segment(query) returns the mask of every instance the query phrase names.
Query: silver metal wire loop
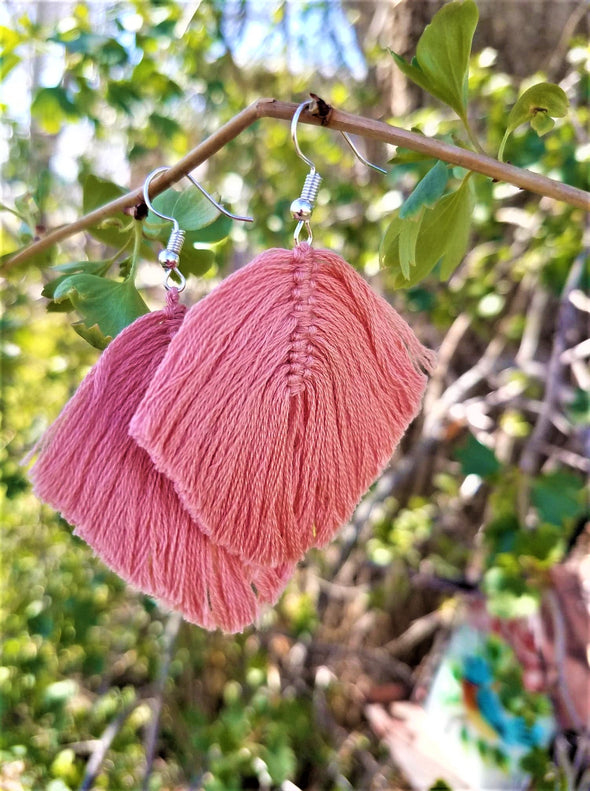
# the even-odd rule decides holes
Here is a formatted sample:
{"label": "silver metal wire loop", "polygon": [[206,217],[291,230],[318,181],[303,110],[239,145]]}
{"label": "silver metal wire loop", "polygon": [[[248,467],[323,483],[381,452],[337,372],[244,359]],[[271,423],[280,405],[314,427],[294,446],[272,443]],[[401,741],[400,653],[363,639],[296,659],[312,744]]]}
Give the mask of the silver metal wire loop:
{"label": "silver metal wire loop", "polygon": [[295,244],[300,244],[300,235],[302,229],[305,228],[307,235],[306,239],[301,241],[306,241],[311,246],[313,239],[313,235],[309,221],[300,220],[298,223],[294,232],[294,238]]}
{"label": "silver metal wire loop", "polygon": [[[290,129],[291,137],[297,154],[309,167],[310,171],[306,177],[304,185],[299,198],[292,202],[290,209],[292,217],[298,221],[294,234],[295,244],[299,243],[299,238],[302,228],[305,227],[308,235],[307,241],[310,245],[313,238],[310,225],[310,221],[318,191],[322,178],[317,172],[315,165],[308,157],[303,154],[299,145],[297,134],[297,125],[301,114],[304,109],[313,105],[313,100],[306,100],[298,106],[293,116]],[[377,171],[386,174],[386,170],[368,161],[359,151],[348,134],[343,131],[341,133],[357,158],[367,166]]]}
{"label": "silver metal wire loop", "polygon": [[[180,293],[186,288],[186,279],[182,273],[178,268],[168,268],[166,274],[164,282],[164,288],[168,291],[175,287]],[[175,276],[178,282],[175,282],[174,278]]]}
{"label": "silver metal wire loop", "polygon": [[[179,292],[185,289],[186,280],[178,268],[181,252],[185,238],[185,231],[181,229],[176,218],[163,214],[154,207],[149,196],[149,187],[154,177],[168,170],[165,165],[154,170],[147,176],[143,188],[143,194],[144,200],[149,210],[158,217],[173,223],[173,227],[166,248],[159,253],[158,260],[166,271],[164,283],[166,290],[177,288]],[[184,174],[215,207],[219,212],[234,220],[249,222],[253,222],[253,218],[234,214],[230,212],[215,200],[194,178],[191,174]]]}

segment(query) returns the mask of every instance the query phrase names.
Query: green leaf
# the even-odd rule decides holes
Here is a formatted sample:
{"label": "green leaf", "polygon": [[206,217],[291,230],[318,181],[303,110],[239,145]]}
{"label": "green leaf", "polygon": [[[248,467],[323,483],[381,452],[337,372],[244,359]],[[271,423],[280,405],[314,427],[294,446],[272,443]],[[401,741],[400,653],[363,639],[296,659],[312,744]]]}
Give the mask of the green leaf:
{"label": "green leaf", "polygon": [[[139,294],[131,279],[120,282],[83,273],[69,276],[54,290],[54,300],[58,302],[63,299],[69,299],[82,318],[82,323],[87,332],[96,324],[103,335],[113,337],[140,316],[148,312],[147,306]],[[75,330],[82,334],[78,328],[74,325]]]}
{"label": "green leaf", "polygon": [[577,388],[574,395],[574,398],[567,410],[569,419],[576,425],[586,425],[590,424],[590,394],[588,391],[581,388]]}
{"label": "green leaf", "polygon": [[100,350],[104,350],[112,340],[112,336],[106,335],[102,332],[97,324],[88,327],[82,322],[76,322],[72,324],[72,326],[76,333],[92,346]]}
{"label": "green leaf", "polygon": [[576,475],[562,471],[551,473],[540,476],[534,481],[532,488],[531,499],[538,512],[540,517],[543,521],[552,525],[563,526],[565,522],[583,514],[586,509],[585,498],[585,485]]}
{"label": "green leaf", "polygon": [[438,161],[426,174],[420,181],[402,205],[399,214],[400,218],[404,219],[414,217],[423,206],[431,208],[442,195],[445,189],[448,179],[448,168],[442,161]]}
{"label": "green leaf", "polygon": [[434,94],[431,84],[426,76],[419,67],[415,58],[413,59],[412,63],[408,63],[405,59],[393,51],[389,50],[400,70],[410,79],[425,91]]}
{"label": "green leaf", "polygon": [[[219,216],[219,212],[208,199],[195,188],[179,192],[173,189],[167,189],[153,200],[154,207],[163,214],[176,219],[182,229],[186,231],[195,231],[211,224]],[[147,219],[147,223],[163,227],[158,230],[158,239],[163,232],[167,240],[171,227],[170,223],[150,212]]]}
{"label": "green leaf", "polygon": [[[83,213],[86,214],[126,194],[126,190],[113,182],[90,174],[83,182]],[[89,233],[102,242],[117,248],[121,248],[130,241],[133,231],[133,224],[126,215],[122,214],[111,217],[99,224],[88,229]]]}
{"label": "green leaf", "polygon": [[526,90],[518,99],[512,108],[507,120],[507,128],[498,153],[498,158],[502,159],[506,142],[510,134],[523,124],[529,122],[539,136],[546,134],[554,125],[553,118],[563,117],[568,113],[569,102],[565,92],[556,84],[544,82],[535,85]]}
{"label": "green leaf", "polygon": [[454,195],[454,199],[450,201],[446,211],[440,218],[440,227],[446,224],[447,232],[445,250],[441,263],[440,280],[447,280],[462,261],[468,246],[472,215],[475,202],[472,185],[469,178],[465,178],[459,190]]}
{"label": "green leaf", "polygon": [[542,112],[538,112],[531,118],[531,126],[540,137],[549,132],[555,125],[554,119]]}
{"label": "green leaf", "polygon": [[0,57],[0,81],[3,81],[17,65],[21,62],[22,58],[14,53],[12,52],[4,52]]}
{"label": "green leaf", "polygon": [[479,16],[477,6],[473,0],[453,0],[442,7],[434,16],[430,24],[426,27],[419,40],[414,61],[409,64],[393,53],[396,62],[405,74],[421,87],[453,108],[462,119],[466,116],[468,70],[473,36]]}
{"label": "green leaf", "polygon": [[67,274],[85,273],[90,274],[97,274],[105,272],[111,265],[111,261],[89,261],[71,262],[55,266],[49,271],[58,271]]}
{"label": "green leaf", "polygon": [[488,478],[500,471],[501,465],[492,450],[478,441],[472,434],[469,434],[466,443],[455,451],[454,457],[461,462],[462,475],[476,474],[482,478]]}
{"label": "green leaf", "polygon": [[225,215],[221,214],[213,222],[206,226],[198,229],[196,231],[187,233],[186,238],[187,246],[195,243],[204,244],[215,244],[227,238],[231,230],[233,220]]}
{"label": "green leaf", "polygon": [[59,86],[52,87],[40,88],[36,93],[33,101],[31,105],[31,112],[38,121],[43,130],[50,134],[56,134],[61,130],[63,122],[69,118],[77,117],[78,114],[75,106],[68,97],[64,89]]}
{"label": "green leaf", "polygon": [[383,238],[380,247],[380,265],[390,268],[395,268],[397,262],[399,258],[399,238],[404,222],[399,216],[399,210],[395,210],[389,225]]}
{"label": "green leaf", "polygon": [[201,276],[211,268],[215,260],[215,253],[212,249],[195,248],[185,243],[181,256],[181,263],[180,270],[184,276],[191,275]]}
{"label": "green leaf", "polygon": [[410,268],[416,265],[416,245],[423,218],[423,208],[421,208],[421,212],[419,216],[403,222],[399,238],[399,251],[401,271],[406,279],[410,280]]}
{"label": "green leaf", "polygon": [[394,285],[399,288],[403,288],[415,285],[428,275],[437,263],[441,262],[441,279],[448,278],[462,259],[467,248],[474,200],[469,176],[466,176],[458,190],[441,198],[432,209],[425,209],[417,238],[415,252],[415,265],[410,273],[409,279],[405,276],[401,258],[401,232],[404,223],[412,223],[412,220],[404,220],[399,217],[399,209],[394,215],[381,246],[381,261],[383,265],[394,270]]}
{"label": "green leaf", "polygon": [[552,118],[563,117],[567,114],[569,103],[565,92],[557,85],[550,83],[539,83],[526,90],[519,98],[513,107],[508,117],[507,130],[510,133],[524,123],[531,120],[539,112]]}

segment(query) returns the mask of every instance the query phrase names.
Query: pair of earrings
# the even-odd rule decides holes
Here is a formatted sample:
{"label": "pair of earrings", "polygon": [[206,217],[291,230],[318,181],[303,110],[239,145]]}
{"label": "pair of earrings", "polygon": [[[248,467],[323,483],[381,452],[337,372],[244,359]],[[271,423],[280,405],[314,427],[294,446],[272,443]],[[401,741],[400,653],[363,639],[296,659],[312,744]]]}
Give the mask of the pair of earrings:
{"label": "pair of earrings", "polygon": [[[337,253],[313,248],[310,218],[320,178],[312,162],[301,154],[295,132],[304,102],[293,117],[292,135],[297,151],[310,167],[302,194],[291,207],[297,223],[294,249],[266,250],[188,310],[178,302],[179,290],[168,275],[177,270],[181,232],[176,222],[168,245],[159,258],[168,271],[166,308],[141,317],[114,339],[45,436],[31,474],[38,495],[60,511],[109,566],[134,586],[158,598],[204,628],[239,631],[256,619],[261,606],[277,600],[298,561],[311,546],[324,546],[350,516],[363,493],[381,472],[419,407],[434,355],[421,345],[406,322]],[[302,228],[308,240],[298,241]]]}

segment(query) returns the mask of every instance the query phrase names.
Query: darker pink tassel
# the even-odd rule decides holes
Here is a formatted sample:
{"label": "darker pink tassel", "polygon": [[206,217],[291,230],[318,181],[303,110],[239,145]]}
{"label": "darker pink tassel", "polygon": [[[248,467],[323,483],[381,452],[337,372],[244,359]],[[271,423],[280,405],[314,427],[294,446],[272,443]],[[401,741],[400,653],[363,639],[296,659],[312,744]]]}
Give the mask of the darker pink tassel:
{"label": "darker pink tassel", "polygon": [[252,562],[274,564],[296,560],[311,546],[323,546],[350,516],[363,493],[387,464],[399,440],[419,408],[428,372],[434,364],[434,354],[423,347],[404,320],[338,255],[302,244],[294,250],[270,249],[229,278],[188,312],[131,423],[131,433],[175,486],[187,509],[216,543]]}
{"label": "darker pink tassel", "polygon": [[256,619],[261,602],[275,602],[287,581],[294,564],[268,569],[245,562],[212,542],[183,508],[170,480],[156,471],[149,456],[128,434],[129,423],[172,339],[182,323],[186,309],[178,304],[177,291],[171,291],[166,309],[140,317],[111,343],[42,440],[38,459],[30,472],[37,494],[76,526],[76,531],[112,569],[134,586],[162,600],[194,622],[209,628],[219,627],[227,631],[238,631]]}

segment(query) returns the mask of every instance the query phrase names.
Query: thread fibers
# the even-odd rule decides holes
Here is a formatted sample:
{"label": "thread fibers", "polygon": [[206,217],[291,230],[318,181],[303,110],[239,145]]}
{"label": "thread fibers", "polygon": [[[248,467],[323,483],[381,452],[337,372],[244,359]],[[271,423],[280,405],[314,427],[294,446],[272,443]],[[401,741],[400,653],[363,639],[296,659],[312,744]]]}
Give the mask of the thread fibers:
{"label": "thread fibers", "polygon": [[42,440],[38,458],[30,473],[37,495],[58,510],[109,567],[134,586],[182,612],[185,618],[210,629],[219,627],[228,632],[239,631],[256,619],[262,602],[275,602],[292,572],[292,563],[273,568],[245,562],[210,540],[183,507],[170,480],[156,471],[148,454],[128,435],[129,423],[171,341],[184,320],[185,308],[179,305],[177,291],[172,290],[165,310],[143,315],[113,340]]}
{"label": "thread fibers", "polygon": [[310,546],[323,546],[350,516],[361,496],[386,465],[404,431],[417,412],[435,355],[421,345],[406,322],[339,255],[301,243],[294,250],[272,249],[263,253],[191,308],[132,419],[130,432],[174,485],[187,509],[216,544],[253,563],[276,564],[299,559]]}

